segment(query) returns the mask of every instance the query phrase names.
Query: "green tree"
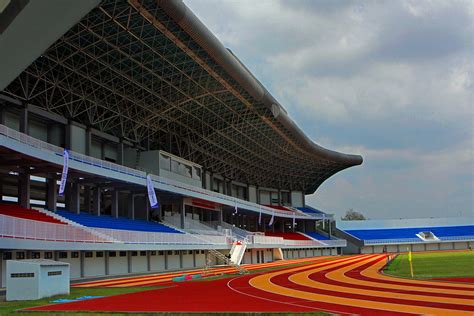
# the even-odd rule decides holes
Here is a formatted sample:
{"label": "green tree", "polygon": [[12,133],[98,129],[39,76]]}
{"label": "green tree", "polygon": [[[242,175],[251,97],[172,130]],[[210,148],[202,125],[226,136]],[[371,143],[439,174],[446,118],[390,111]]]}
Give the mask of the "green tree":
{"label": "green tree", "polygon": [[350,208],[342,218],[341,216],[341,220],[364,220],[366,219],[365,216],[361,213],[357,211],[356,211],[351,208],[351,210]]}

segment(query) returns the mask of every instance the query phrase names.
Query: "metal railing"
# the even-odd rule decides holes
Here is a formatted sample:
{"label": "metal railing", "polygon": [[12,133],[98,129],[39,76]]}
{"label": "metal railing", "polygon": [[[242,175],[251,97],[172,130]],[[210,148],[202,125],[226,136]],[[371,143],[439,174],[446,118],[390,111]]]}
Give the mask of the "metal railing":
{"label": "metal railing", "polygon": [[110,243],[110,241],[99,237],[78,227],[65,224],[58,224],[20,218],[4,215],[0,215],[0,237],[5,238],[13,238],[43,241],[66,242],[75,242],[98,243]]}
{"label": "metal railing", "polygon": [[[256,211],[262,210],[265,214],[274,214],[283,217],[292,217],[292,213],[272,208],[255,203],[243,200],[230,196],[201,188],[170,179],[150,174],[153,182],[165,186],[172,187],[193,192],[225,201],[229,206],[233,206],[237,203],[238,207]],[[131,176],[136,177],[143,180],[143,184],[145,187],[146,172],[96,158],[78,153],[73,151],[69,151],[70,160]],[[63,148],[51,144],[22,133],[0,124],[0,134],[4,135],[9,138],[38,149],[52,152],[60,156],[63,156]],[[296,218],[311,218],[311,216],[304,214],[299,214]]]}
{"label": "metal railing", "polygon": [[205,245],[220,245],[227,247],[229,242],[225,236],[205,235],[200,235],[197,237],[191,234],[175,233],[146,232],[140,231],[118,230],[114,229],[96,228],[96,230],[103,234],[111,237],[116,240],[129,244],[165,244],[169,245],[174,244]]}

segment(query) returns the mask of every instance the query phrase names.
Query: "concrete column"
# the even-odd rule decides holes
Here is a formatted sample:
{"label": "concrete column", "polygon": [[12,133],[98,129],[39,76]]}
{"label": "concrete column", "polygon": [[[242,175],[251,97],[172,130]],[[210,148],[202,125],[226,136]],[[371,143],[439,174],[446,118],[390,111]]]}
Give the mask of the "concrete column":
{"label": "concrete column", "polygon": [[131,255],[130,251],[127,251],[127,261],[128,273],[131,273],[132,271],[132,262]]}
{"label": "concrete column", "polygon": [[114,189],[114,190],[111,191],[111,216],[115,218],[118,218],[118,205],[119,201],[118,197],[119,195],[119,191]]}
{"label": "concrete column", "polygon": [[151,255],[150,251],[148,251],[146,252],[147,256],[147,271],[151,271]]}
{"label": "concrete column", "polygon": [[93,189],[92,196],[93,208],[91,213],[95,215],[100,216],[101,208],[101,190],[99,186],[95,186]]}
{"label": "concrete column", "polygon": [[134,219],[135,217],[135,195],[132,193],[129,194],[128,203],[128,216],[130,219]]}
{"label": "concrete column", "polygon": [[49,178],[45,181],[47,181],[47,207],[49,211],[56,211],[57,207],[56,208],[58,189],[57,191],[56,179],[52,178]]}
{"label": "concrete column", "polygon": [[193,267],[196,267],[196,251],[199,251],[197,250],[192,250],[193,258]]}
{"label": "concrete column", "polygon": [[109,271],[109,253],[108,251],[104,251],[104,255],[105,271],[105,275],[109,275],[110,274]]}
{"label": "concrete column", "polygon": [[179,255],[180,269],[184,268],[183,267],[183,250],[181,250],[179,251]]}
{"label": "concrete column", "polygon": [[85,150],[85,154],[90,156],[91,155],[92,141],[92,132],[90,128],[88,128],[86,129]]}
{"label": "concrete column", "polygon": [[22,133],[28,134],[28,110],[26,106],[20,110],[19,125],[19,131]]}
{"label": "concrete column", "polygon": [[179,228],[184,229],[185,227],[185,205],[183,200],[182,200],[179,202],[181,214],[180,218],[181,220],[180,225],[182,226]]}
{"label": "concrete column", "polygon": [[80,276],[83,277],[85,276],[85,266],[84,268],[85,262],[85,258],[84,260],[85,255],[85,251],[81,250],[80,252],[79,250],[80,262]]}
{"label": "concrete column", "polygon": [[71,211],[77,214],[81,213],[80,212],[80,186],[77,182],[73,182],[75,183],[72,183],[71,188],[68,193],[70,195],[70,199],[71,203],[69,207]]}
{"label": "concrete column", "polygon": [[30,182],[30,178],[29,174],[25,171],[23,173],[19,174],[18,179],[18,190],[19,202],[20,206],[26,208],[30,208],[30,199],[31,191]]}
{"label": "concrete column", "polygon": [[330,220],[328,220],[328,232],[329,238],[331,237],[332,233],[332,226]]}
{"label": "concrete column", "polygon": [[166,249],[164,252],[164,262],[165,270],[168,270],[168,252]]}
{"label": "concrete column", "polygon": [[0,107],[0,124],[4,125],[5,123],[5,111],[3,107]]}
{"label": "concrete column", "polygon": [[124,144],[122,139],[120,139],[119,143],[117,145],[117,163],[123,165],[124,163]]}
{"label": "concrete column", "polygon": [[72,126],[70,122],[68,122],[68,123],[65,127],[65,148],[67,149],[71,149],[72,145],[72,135],[71,128]]}

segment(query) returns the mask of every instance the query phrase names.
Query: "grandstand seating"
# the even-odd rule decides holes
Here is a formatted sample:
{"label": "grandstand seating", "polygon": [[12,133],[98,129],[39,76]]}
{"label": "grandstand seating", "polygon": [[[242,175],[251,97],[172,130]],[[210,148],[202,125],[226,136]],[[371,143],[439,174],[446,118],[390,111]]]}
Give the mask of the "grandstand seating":
{"label": "grandstand seating", "polygon": [[57,214],[77,223],[87,227],[91,227],[122,230],[138,231],[149,232],[172,233],[183,234],[179,231],[160,223],[141,220],[133,220],[125,218],[116,218],[104,215],[100,216],[93,215],[86,213],[82,213],[78,214],[67,211],[61,211],[57,211]]}
{"label": "grandstand seating", "polygon": [[9,204],[0,204],[0,214],[25,219],[38,221],[51,223],[56,224],[66,224],[55,218],[34,209],[23,208],[17,205]]}
{"label": "grandstand seating", "polygon": [[314,239],[319,240],[330,240],[330,238],[317,232],[306,232],[306,236],[307,235]]}
{"label": "grandstand seating", "polygon": [[265,232],[265,236],[278,237],[282,237],[283,239],[292,240],[312,240],[309,238],[308,237],[296,232],[295,233],[291,232],[281,233],[283,232]]}
{"label": "grandstand seating", "polygon": [[325,213],[312,207],[306,206],[304,207],[296,207],[298,208],[295,208],[304,213],[311,214],[325,214]]}
{"label": "grandstand seating", "polygon": [[355,230],[345,230],[345,232],[361,240],[397,239],[410,238],[419,238],[415,235],[421,232],[431,232],[440,239],[444,237],[470,236],[474,236],[474,224],[469,226],[458,226],[436,227],[428,227],[406,228],[375,229]]}

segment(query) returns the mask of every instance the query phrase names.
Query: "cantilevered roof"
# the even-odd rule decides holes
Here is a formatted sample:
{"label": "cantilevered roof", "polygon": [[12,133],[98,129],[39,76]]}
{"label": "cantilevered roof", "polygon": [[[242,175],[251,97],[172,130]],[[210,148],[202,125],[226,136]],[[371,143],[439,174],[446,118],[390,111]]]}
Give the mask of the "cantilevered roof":
{"label": "cantilevered roof", "polygon": [[339,153],[320,147],[307,137],[291,119],[279,103],[230,51],[226,49],[181,0],[105,0],[51,46],[2,92],[6,95],[41,107],[102,131],[151,149],[163,149],[200,164],[206,169],[230,179],[260,186],[314,192],[324,180],[341,170],[362,163],[362,156]]}

